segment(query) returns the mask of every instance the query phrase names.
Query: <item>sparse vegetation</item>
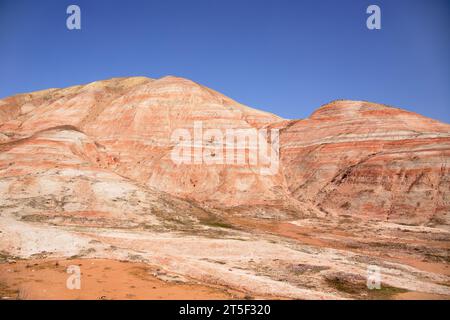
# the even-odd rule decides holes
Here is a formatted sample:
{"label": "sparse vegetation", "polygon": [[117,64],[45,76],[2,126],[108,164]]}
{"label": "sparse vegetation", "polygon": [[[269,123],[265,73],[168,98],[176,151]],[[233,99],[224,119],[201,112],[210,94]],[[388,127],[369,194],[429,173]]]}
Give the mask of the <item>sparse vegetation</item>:
{"label": "sparse vegetation", "polygon": [[17,299],[17,298],[19,295],[19,290],[12,289],[5,283],[0,281],[0,298],[6,298]]}
{"label": "sparse vegetation", "polygon": [[401,293],[407,292],[407,290],[386,285],[381,285],[380,289],[368,289],[365,282],[361,279],[348,279],[344,277],[336,275],[337,276],[327,277],[326,280],[327,285],[339,291],[360,299],[383,300],[391,299],[395,295]]}
{"label": "sparse vegetation", "polygon": [[200,223],[211,227],[220,228],[225,228],[232,229],[236,228],[232,225],[214,216],[209,216],[205,218],[200,218]]}
{"label": "sparse vegetation", "polygon": [[9,254],[7,252],[1,251],[0,252],[0,263],[6,263],[12,261],[20,260],[20,258]]}

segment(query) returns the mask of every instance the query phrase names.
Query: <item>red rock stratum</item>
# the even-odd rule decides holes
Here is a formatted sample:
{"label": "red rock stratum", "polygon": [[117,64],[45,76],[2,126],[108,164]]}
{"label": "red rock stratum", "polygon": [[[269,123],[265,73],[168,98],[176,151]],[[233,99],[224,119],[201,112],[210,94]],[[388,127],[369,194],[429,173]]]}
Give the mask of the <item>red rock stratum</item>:
{"label": "red rock stratum", "polygon": [[[189,80],[170,76],[159,79],[141,77],[117,78],[61,89],[50,89],[0,99],[0,260],[35,259],[99,258],[141,262],[152,266],[161,280],[189,282],[184,288],[212,285],[233,290],[219,296],[238,296],[327,299],[342,298],[405,298],[417,293],[449,298],[450,188],[450,125],[401,109],[363,101],[335,101],[321,107],[307,119],[289,120],[245,106],[217,92]],[[176,129],[192,130],[200,121],[204,130],[255,129],[279,130],[279,165],[273,175],[261,174],[262,163],[175,163],[171,155],[176,145],[171,137]],[[374,264],[382,267],[384,285],[389,289],[375,294],[364,287],[367,267]],[[193,149],[204,148],[214,157],[214,138],[203,136]],[[244,146],[246,159],[255,149]],[[0,277],[0,286],[15,277]]]}
{"label": "red rock stratum", "polygon": [[[115,210],[137,213],[152,206],[138,205],[142,193],[155,195],[161,192],[194,201],[197,205],[239,209],[249,213],[271,215],[270,210],[282,215],[333,214],[355,215],[411,224],[433,223],[448,224],[450,220],[450,126],[404,110],[362,101],[336,101],[321,107],[308,118],[301,120],[284,120],[272,114],[247,107],[219,93],[188,80],[169,76],[157,80],[140,77],[112,79],[63,89],[52,89],[0,99],[0,171],[2,199],[12,201],[29,193],[45,212],[101,212],[110,216]],[[280,130],[280,167],[277,175],[262,176],[254,165],[204,164],[175,164],[169,155],[174,145],[170,138],[176,128],[192,128],[195,121],[202,121],[204,129],[276,128]],[[60,204],[65,196],[78,203]],[[136,202],[129,201],[133,193]]]}

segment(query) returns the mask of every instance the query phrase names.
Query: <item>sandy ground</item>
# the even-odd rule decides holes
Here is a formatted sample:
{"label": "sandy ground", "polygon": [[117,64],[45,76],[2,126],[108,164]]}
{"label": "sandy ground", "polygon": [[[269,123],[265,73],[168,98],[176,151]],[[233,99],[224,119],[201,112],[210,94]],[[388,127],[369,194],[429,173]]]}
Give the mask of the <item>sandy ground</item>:
{"label": "sandy ground", "polygon": [[[100,259],[71,259],[69,260],[31,260],[0,264],[0,296],[4,299],[98,299],[106,300],[111,299],[224,299],[243,298],[243,294],[224,288],[203,285],[190,282],[185,283],[172,281],[165,281],[157,277],[158,268],[141,263]],[[67,272],[69,265],[79,266],[81,271],[80,289],[68,289],[67,282],[72,274]]]}
{"label": "sandy ground", "polygon": [[[58,225],[39,221],[26,221],[4,213],[0,218],[0,287],[3,297],[20,299],[258,299],[450,299],[449,254],[450,232],[437,228],[409,227],[368,221],[329,219],[302,219],[289,222],[228,216],[220,226],[183,225],[176,231],[163,231],[146,228],[125,228],[97,227],[67,224],[61,220]],[[82,290],[67,290],[67,265],[80,265]],[[366,285],[368,269],[372,265],[380,268],[381,290],[369,290]]]}
{"label": "sandy ground", "polygon": [[[353,246],[348,244],[348,240],[353,240],[358,239],[357,235],[351,233],[351,227],[349,232],[341,229],[323,226],[319,224],[313,227],[309,226],[302,226],[301,223],[295,221],[291,223],[287,222],[279,222],[265,221],[250,219],[238,219],[236,222],[248,229],[257,230],[270,233],[297,240],[301,243],[319,247],[347,250],[357,253],[371,253],[371,255],[383,257],[387,260],[406,264],[421,270],[450,276],[450,265],[448,261],[440,262],[425,261],[422,257],[419,258],[403,253],[397,248],[394,256],[386,256],[384,250],[371,250],[371,244],[366,242],[365,245]],[[444,258],[448,258],[450,243],[430,241],[420,241],[420,238],[407,241],[394,237],[390,239],[383,238],[386,242],[386,246],[389,246],[390,242],[409,244],[421,244],[429,246],[441,246],[445,249]],[[321,227],[327,229],[326,237],[321,236],[317,229]],[[372,228],[367,228],[365,237],[369,236]],[[446,230],[442,230],[443,234],[448,234]],[[377,239],[374,234],[372,239]],[[401,228],[400,224],[397,228]],[[424,232],[432,232],[428,230]]]}
{"label": "sandy ground", "polygon": [[[0,264],[0,298],[4,300],[14,299],[38,300],[42,299],[51,300],[140,300],[146,299],[155,300],[173,300],[188,299],[192,300],[239,299],[247,299],[251,297],[229,288],[211,285],[200,284],[194,281],[168,279],[158,276],[158,268],[147,264],[124,261],[119,261],[104,259],[70,259],[44,260],[23,260]],[[444,295],[415,292],[403,292],[394,295],[390,298],[398,300],[445,300],[450,297]],[[72,274],[68,272],[70,266],[78,266],[82,270],[81,275],[80,288],[69,288],[66,283]],[[258,299],[270,298],[262,296]]]}

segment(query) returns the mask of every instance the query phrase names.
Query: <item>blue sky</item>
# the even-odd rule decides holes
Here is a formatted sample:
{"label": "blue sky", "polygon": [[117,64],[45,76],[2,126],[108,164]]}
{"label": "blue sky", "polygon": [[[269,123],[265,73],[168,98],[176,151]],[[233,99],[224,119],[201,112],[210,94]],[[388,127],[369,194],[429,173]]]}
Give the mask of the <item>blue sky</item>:
{"label": "blue sky", "polygon": [[[450,123],[450,0],[340,0],[220,0],[141,0],[114,1],[100,0],[60,0],[46,1],[0,0],[0,97],[52,87],[62,87],[120,76],[141,75],[156,78],[166,75],[174,75],[188,78],[217,90],[247,105],[272,112],[287,118],[304,118],[321,105],[335,99],[358,99],[388,104],[406,109]],[[366,8],[371,4],[380,5],[382,15],[382,30],[371,30],[366,29]],[[75,3],[81,7],[81,30],[69,31],[66,27],[66,7]]]}

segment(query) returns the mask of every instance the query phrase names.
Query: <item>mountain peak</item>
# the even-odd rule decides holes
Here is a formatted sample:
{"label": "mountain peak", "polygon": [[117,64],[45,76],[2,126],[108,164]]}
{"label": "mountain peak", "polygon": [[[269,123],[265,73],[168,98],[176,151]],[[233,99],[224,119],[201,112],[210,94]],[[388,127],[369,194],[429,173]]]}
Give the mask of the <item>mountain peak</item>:
{"label": "mountain peak", "polygon": [[364,101],[352,100],[335,100],[322,106],[313,112],[310,117],[312,119],[316,119],[332,117],[345,117],[358,116],[366,112],[377,111],[389,113],[407,112],[397,108],[390,107],[386,105]]}

